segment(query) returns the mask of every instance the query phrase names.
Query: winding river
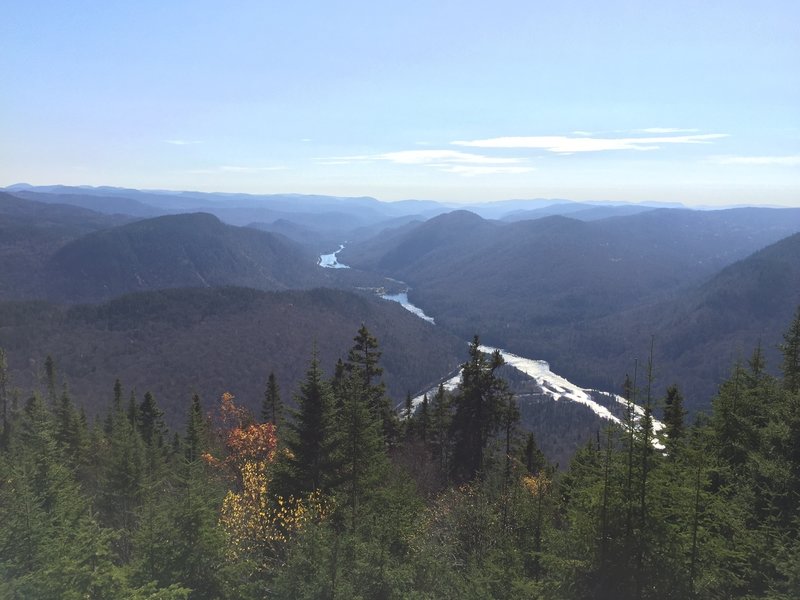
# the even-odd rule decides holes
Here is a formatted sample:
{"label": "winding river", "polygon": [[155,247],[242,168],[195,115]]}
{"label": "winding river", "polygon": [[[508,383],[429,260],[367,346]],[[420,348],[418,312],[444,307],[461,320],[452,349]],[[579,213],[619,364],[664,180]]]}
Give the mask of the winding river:
{"label": "winding river", "polygon": [[[506,363],[535,380],[542,392],[557,401],[566,400],[584,405],[601,418],[622,425],[622,420],[608,408],[596,400],[595,395],[602,395],[613,403],[627,407],[629,403],[621,396],[597,390],[582,388],[551,371],[547,361],[530,359],[516,355],[507,351],[482,345],[479,349],[486,353],[492,353],[497,350]],[[382,293],[381,298],[399,303],[408,311],[431,324],[435,324],[434,319],[424,313],[422,309],[412,304],[408,298],[408,288],[406,291],[394,294]],[[344,248],[343,243],[335,253],[320,256],[319,265],[328,268],[350,268],[337,261],[336,255]],[[462,377],[460,372],[442,383],[446,389],[451,390],[458,386]],[[435,387],[412,399],[412,403],[415,408],[422,402],[424,395],[435,393]],[[663,429],[663,423],[653,419],[653,432],[657,434]],[[634,404],[634,411],[639,418],[644,414],[644,408]],[[664,448],[656,439],[653,444],[655,448]]]}

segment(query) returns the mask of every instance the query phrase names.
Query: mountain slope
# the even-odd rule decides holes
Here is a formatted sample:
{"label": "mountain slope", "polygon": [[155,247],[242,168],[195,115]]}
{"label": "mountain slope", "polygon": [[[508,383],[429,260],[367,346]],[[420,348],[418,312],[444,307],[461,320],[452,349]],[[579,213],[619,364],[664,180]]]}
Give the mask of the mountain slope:
{"label": "mountain slope", "polygon": [[141,218],[153,217],[165,214],[166,211],[129,198],[111,195],[107,196],[98,196],[89,194],[71,193],[47,193],[25,190],[13,191],[14,196],[28,200],[51,204],[61,204],[84,208],[104,214],[113,214],[128,215]]}
{"label": "mountain slope", "polygon": [[65,245],[47,263],[51,297],[74,301],[95,301],[134,291],[190,286],[242,285],[262,289],[281,289],[312,286],[319,281],[314,256],[282,236],[223,224],[214,216],[202,213],[157,217],[94,233]]}
{"label": "mountain slope", "polygon": [[557,216],[508,224],[483,220],[468,213],[452,213],[432,219],[415,228],[345,249],[340,256],[343,263],[377,270],[386,275],[408,282],[413,288],[411,299],[439,322],[468,338],[476,328],[493,337],[496,345],[509,346],[515,331],[529,336],[537,324],[564,323],[593,319],[670,297],[686,286],[698,283],[725,266],[800,229],[800,209],[747,209],[724,211],[699,211],[660,209],[634,215],[587,222]]}
{"label": "mountain slope", "polygon": [[[729,372],[733,349],[747,357],[761,335],[764,345],[776,345],[794,307],[800,300],[793,289],[800,279],[790,261],[800,262],[786,242],[736,267],[733,263],[800,230],[800,209],[739,209],[720,211],[660,209],[629,216],[586,222],[559,216],[507,224],[444,215],[417,227],[346,249],[342,254],[345,263],[374,265],[385,275],[406,281],[412,287],[408,298],[436,320],[437,324],[465,338],[477,333],[488,344],[532,358],[548,360],[555,370],[581,385],[619,392],[626,371],[632,373],[635,358],[646,358],[651,336],[655,334],[658,374],[664,383],[686,383],[689,406],[707,405],[718,381]],[[737,316],[723,322],[719,317],[727,311]],[[749,322],[749,330],[736,324]],[[781,262],[781,253],[791,257]]]}
{"label": "mountain slope", "polygon": [[67,243],[89,233],[130,222],[131,217],[103,215],[93,211],[68,205],[43,203],[25,200],[0,192],[0,280],[0,299],[22,299],[28,297],[43,297],[45,293],[45,281],[41,275],[48,258]]}
{"label": "mountain slope", "polygon": [[759,343],[770,372],[777,372],[781,360],[778,347],[800,301],[800,234],[795,234],[730,265],[709,279],[686,290],[679,296],[659,303],[639,307],[600,319],[576,324],[569,327],[545,326],[538,331],[542,341],[530,340],[524,350],[537,356],[547,356],[558,371],[585,385],[619,392],[624,373],[631,373],[637,356],[641,366],[648,353],[651,338],[654,343],[657,388],[662,389],[672,383],[678,383],[684,391],[689,409],[706,409],[719,384],[728,377],[732,364],[738,360],[747,361]]}
{"label": "mountain slope", "polygon": [[135,386],[140,398],[145,389],[153,391],[173,426],[181,426],[192,392],[199,392],[207,403],[215,401],[223,391],[230,391],[244,404],[258,411],[269,372],[274,371],[281,386],[284,401],[289,402],[307,368],[315,346],[325,372],[330,376],[337,358],[344,359],[362,322],[379,340],[389,393],[398,402],[456,367],[466,354],[466,344],[409,313],[398,304],[348,292],[326,289],[304,291],[268,292],[239,288],[170,289],[132,294],[98,305],[80,305],[68,309],[42,303],[0,303],[0,344],[7,352],[14,385],[26,391],[36,384],[46,355],[51,354],[77,402],[85,402],[92,413],[106,408],[115,379],[119,377],[127,388]]}

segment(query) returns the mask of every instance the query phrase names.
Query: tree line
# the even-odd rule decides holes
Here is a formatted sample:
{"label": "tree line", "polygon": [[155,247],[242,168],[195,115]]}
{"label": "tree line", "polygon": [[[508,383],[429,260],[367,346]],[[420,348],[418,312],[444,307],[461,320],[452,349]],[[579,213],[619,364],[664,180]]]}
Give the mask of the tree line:
{"label": "tree line", "polygon": [[[644,372],[627,379],[623,392],[630,403],[626,422],[596,433],[561,472],[547,463],[532,435],[520,430],[517,401],[498,372],[503,357],[481,353],[477,336],[472,342],[459,387],[449,392],[441,386],[415,406],[409,397],[398,415],[384,391],[378,341],[362,325],[348,354],[326,375],[314,349],[300,390],[286,403],[274,374],[266,378],[260,415],[253,414],[226,393],[207,414],[197,395],[188,400],[184,428],[171,432],[152,393],[139,398],[116,381],[104,415],[90,420],[57,379],[55,362],[47,359],[42,387],[26,398],[9,381],[5,354],[0,349],[0,597],[5,598],[526,598],[570,599],[794,598],[800,586],[800,308],[784,337],[781,377],[769,376],[759,347],[748,361],[736,365],[714,399],[711,413],[687,422],[679,387],[670,385],[662,398],[656,393],[652,355]],[[657,411],[666,427],[657,433],[651,423]]]}

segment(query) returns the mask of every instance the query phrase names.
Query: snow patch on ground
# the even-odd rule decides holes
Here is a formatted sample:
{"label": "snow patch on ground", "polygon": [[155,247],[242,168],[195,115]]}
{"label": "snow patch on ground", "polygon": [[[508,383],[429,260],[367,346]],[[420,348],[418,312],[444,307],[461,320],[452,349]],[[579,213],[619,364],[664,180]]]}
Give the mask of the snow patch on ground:
{"label": "snow patch on ground", "polygon": [[337,254],[344,249],[344,244],[341,244],[338,249],[334,252],[329,254],[320,255],[318,262],[318,266],[325,268],[344,269],[351,268],[348,266],[338,262],[337,258]]}
{"label": "snow patch on ground", "polygon": [[406,292],[395,294],[385,294],[381,295],[381,298],[391,301],[397,302],[401,304],[401,306],[418,317],[430,323],[435,324],[434,319],[431,317],[426,315],[422,309],[410,303]]}
{"label": "snow patch on ground", "polygon": [[[621,396],[597,390],[581,388],[563,377],[551,372],[549,364],[545,361],[525,358],[503,350],[481,345],[478,349],[487,354],[492,354],[497,349],[507,364],[534,379],[544,394],[549,396],[555,401],[565,400],[579,403],[586,406],[599,417],[624,427],[623,420],[616,416],[606,407],[599,403],[593,398],[592,393],[601,394],[610,397],[627,410],[628,402]],[[442,383],[446,391],[455,390],[461,382],[461,370],[456,374]],[[417,409],[427,393],[429,401],[436,392],[438,385],[430,390],[412,399],[413,410]],[[656,436],[664,430],[664,424],[653,418],[653,432]],[[636,417],[640,419],[644,414],[644,407],[634,404],[634,410]],[[655,438],[652,445],[658,450],[665,447]]]}
{"label": "snow patch on ground", "polygon": [[621,420],[611,413],[611,411],[594,400],[590,393],[551,371],[549,365],[546,361],[529,359],[501,350],[482,345],[478,348],[483,352],[490,354],[498,350],[506,363],[534,379],[541,388],[543,392],[558,401],[564,398],[585,405],[601,418],[621,424]]}

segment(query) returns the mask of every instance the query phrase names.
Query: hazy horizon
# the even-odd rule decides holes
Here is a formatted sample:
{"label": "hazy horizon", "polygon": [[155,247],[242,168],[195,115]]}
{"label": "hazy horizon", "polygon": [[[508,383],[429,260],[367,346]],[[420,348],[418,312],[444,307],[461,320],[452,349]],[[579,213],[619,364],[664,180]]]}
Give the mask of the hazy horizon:
{"label": "hazy horizon", "polygon": [[710,5],[685,1],[645,5],[623,1],[536,5],[520,1],[439,3],[301,2],[285,6],[248,1],[229,7],[206,1],[121,5],[83,1],[62,5],[9,1],[0,10],[0,72],[8,85],[0,100],[0,184],[82,185],[255,194],[293,193],[375,197],[385,201],[419,198],[451,203],[485,202],[519,198],[559,198],[581,201],[682,203],[687,206],[777,205],[800,206],[800,39],[796,34],[800,5],[787,1]]}

